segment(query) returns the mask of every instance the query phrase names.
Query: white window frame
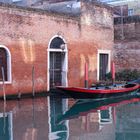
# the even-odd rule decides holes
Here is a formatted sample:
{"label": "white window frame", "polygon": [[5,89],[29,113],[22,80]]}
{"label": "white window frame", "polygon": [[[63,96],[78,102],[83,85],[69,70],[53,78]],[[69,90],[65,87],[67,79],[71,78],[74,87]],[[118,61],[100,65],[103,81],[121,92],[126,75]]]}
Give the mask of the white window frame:
{"label": "white window frame", "polygon": [[110,72],[111,64],[111,50],[98,50],[97,57],[97,81],[99,81],[99,73],[100,75],[99,71],[100,63],[99,65],[100,59],[100,54],[108,54],[108,66],[107,71]]}
{"label": "white window frame", "polygon": [[[99,112],[99,123],[102,124],[108,124],[112,123],[112,107],[107,108],[109,109],[102,110],[98,110]],[[102,118],[101,116],[101,112],[104,111],[107,110],[109,114],[109,118]],[[103,121],[104,121],[104,122],[103,123]]]}
{"label": "white window frame", "polygon": [[[50,66],[50,52],[64,52],[66,56],[65,57],[65,63],[64,68],[66,72],[66,78],[65,76],[66,80],[66,84],[65,82],[67,88],[68,84],[68,77],[67,79],[68,71],[68,54],[67,43],[65,39],[60,35],[54,35],[50,40],[48,46],[47,52],[48,60],[47,58],[48,63],[47,68],[47,91],[51,90],[50,89],[50,70],[49,72]],[[50,45],[53,39],[55,38],[58,37],[62,39],[64,41],[65,45],[65,49],[64,50],[60,49],[56,49],[50,48]]]}
{"label": "white window frame", "polygon": [[4,113],[0,113],[0,118],[3,118],[4,120],[4,117],[8,117],[9,128],[8,126],[9,129],[8,129],[10,137],[10,140],[13,140],[13,115],[12,111],[8,112],[5,112],[5,115]]}
{"label": "white window frame", "polygon": [[[8,79],[9,80],[5,81],[4,82],[6,84],[11,84],[12,82],[12,76],[11,63],[11,54],[9,50],[6,46],[2,45],[0,45],[0,48],[4,48],[6,50],[7,58],[7,71],[8,69],[7,74]],[[3,83],[3,81],[0,81],[0,84],[4,84]]]}
{"label": "white window frame", "polygon": [[130,16],[134,15],[134,9],[128,9],[128,16]]}
{"label": "white window frame", "polygon": [[12,0],[12,2],[19,2],[23,0],[21,0]]}

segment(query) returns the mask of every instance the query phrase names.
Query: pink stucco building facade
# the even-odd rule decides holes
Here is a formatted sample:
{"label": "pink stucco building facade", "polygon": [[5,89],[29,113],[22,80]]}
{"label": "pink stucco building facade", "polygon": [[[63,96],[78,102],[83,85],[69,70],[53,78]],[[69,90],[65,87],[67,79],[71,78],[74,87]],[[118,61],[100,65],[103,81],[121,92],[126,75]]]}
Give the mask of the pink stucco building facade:
{"label": "pink stucco building facade", "polygon": [[[0,66],[4,68],[5,88],[6,94],[24,93],[28,93],[32,92],[33,86],[36,92],[48,91],[57,85],[70,86],[75,86],[84,87],[84,71],[85,64],[86,62],[88,65],[89,80],[88,78],[89,85],[96,81],[104,79],[105,73],[110,72],[110,64],[112,59],[113,43],[114,38],[112,10],[108,7],[94,2],[80,2],[80,6],[81,10],[80,15],[76,15],[74,16],[65,14],[55,13],[39,10],[28,8],[23,8],[15,6],[6,5],[0,4],[0,30],[1,28],[0,37],[0,52],[3,60]],[[3,93],[3,82],[2,69],[1,71],[1,85],[0,92]]]}

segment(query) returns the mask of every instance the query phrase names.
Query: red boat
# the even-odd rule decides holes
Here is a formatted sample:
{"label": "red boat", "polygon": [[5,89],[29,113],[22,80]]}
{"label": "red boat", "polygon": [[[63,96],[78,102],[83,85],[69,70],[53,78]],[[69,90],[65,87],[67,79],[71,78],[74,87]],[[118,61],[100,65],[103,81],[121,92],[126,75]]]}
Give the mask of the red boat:
{"label": "red boat", "polygon": [[135,83],[129,83],[131,84],[127,84],[120,86],[111,86],[99,88],[98,89],[96,88],[86,88],[72,87],[68,87],[58,86],[56,87],[59,91],[63,91],[62,92],[67,94],[74,98],[106,98],[110,97],[119,96],[130,94],[135,95],[139,89],[139,84]]}

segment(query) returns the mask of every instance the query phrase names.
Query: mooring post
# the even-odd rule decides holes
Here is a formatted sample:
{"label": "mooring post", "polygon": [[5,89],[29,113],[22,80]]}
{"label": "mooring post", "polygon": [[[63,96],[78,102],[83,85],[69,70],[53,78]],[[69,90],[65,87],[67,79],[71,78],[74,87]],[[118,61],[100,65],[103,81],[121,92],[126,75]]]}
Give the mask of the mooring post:
{"label": "mooring post", "polygon": [[6,131],[6,102],[4,100],[4,104],[3,108],[4,106],[3,111],[3,120],[4,118],[3,123],[4,121],[3,126],[3,131],[5,135]]}
{"label": "mooring post", "polygon": [[85,88],[88,88],[88,65],[89,64],[85,63]]}
{"label": "mooring post", "polygon": [[5,80],[4,69],[5,68],[1,67],[2,76],[3,86],[3,92],[4,106],[4,110],[3,114],[4,122],[3,131],[5,135],[6,127],[6,116],[5,112],[6,104],[6,100],[5,87]]}
{"label": "mooring post", "polygon": [[1,67],[2,75],[3,87],[3,98],[6,103],[6,99],[5,88],[5,80],[4,69],[5,68]]}
{"label": "mooring post", "polygon": [[36,99],[32,98],[32,125],[34,129],[35,127],[35,104],[34,100]]}
{"label": "mooring post", "polygon": [[32,96],[34,97],[35,96],[34,83],[34,65],[32,68]]}
{"label": "mooring post", "polygon": [[115,84],[115,64],[112,60],[111,64],[111,68],[112,80],[112,84]]}
{"label": "mooring post", "polygon": [[18,91],[18,100],[22,99],[21,98],[21,93],[19,89]]}

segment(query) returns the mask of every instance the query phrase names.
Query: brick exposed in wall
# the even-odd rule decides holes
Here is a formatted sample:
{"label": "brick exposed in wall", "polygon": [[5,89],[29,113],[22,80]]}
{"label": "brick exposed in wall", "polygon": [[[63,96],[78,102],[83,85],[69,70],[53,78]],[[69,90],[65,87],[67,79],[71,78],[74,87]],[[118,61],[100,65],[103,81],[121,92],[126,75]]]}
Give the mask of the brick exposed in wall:
{"label": "brick exposed in wall", "polygon": [[116,65],[117,72],[118,71],[125,69],[136,69],[140,70],[140,65],[139,61],[140,55],[140,22],[136,22],[134,21],[131,23],[119,24],[115,24],[114,29],[114,34],[115,44],[114,48],[115,56],[114,54]]}

